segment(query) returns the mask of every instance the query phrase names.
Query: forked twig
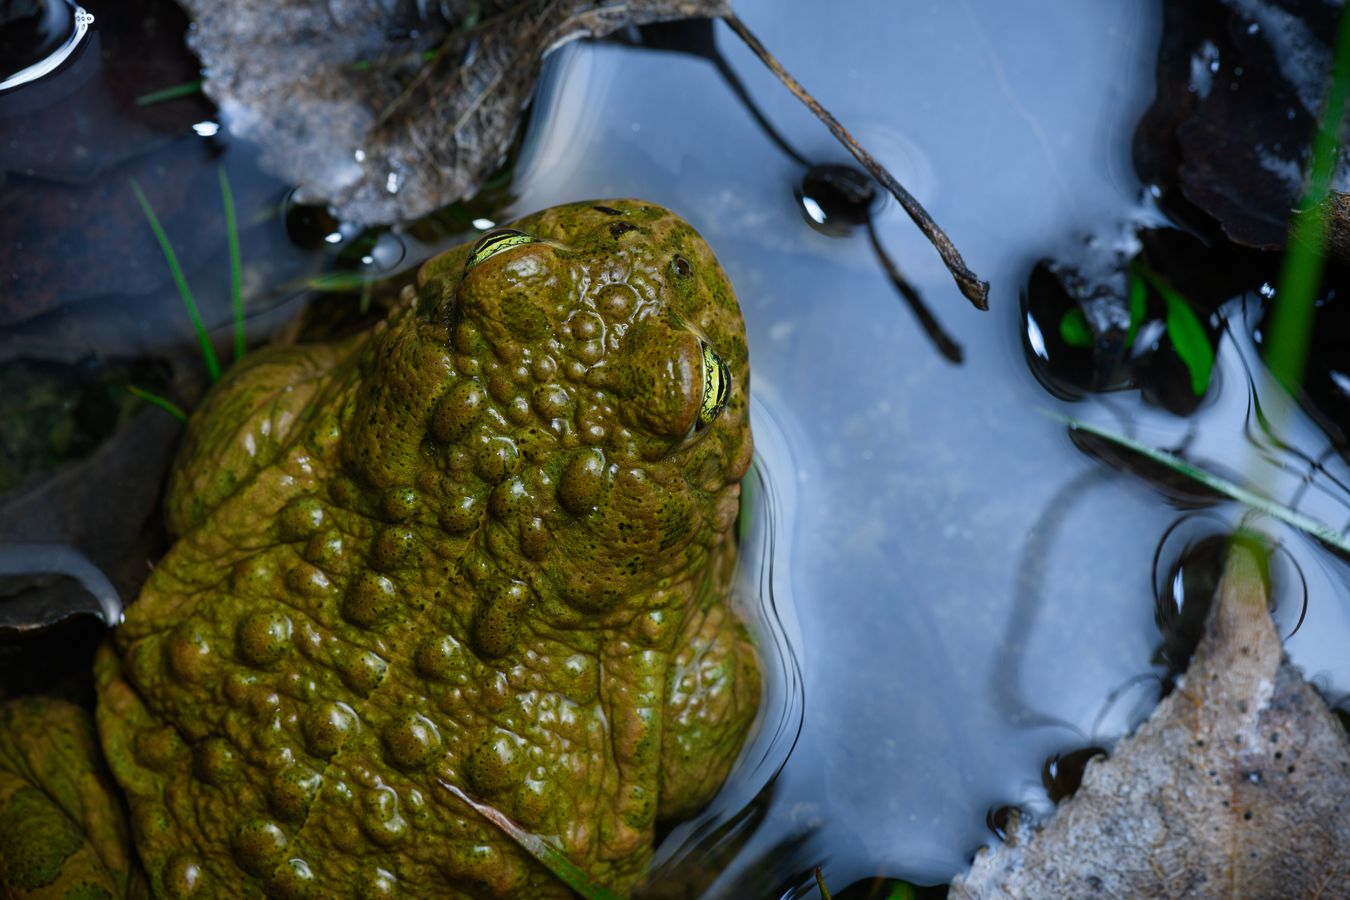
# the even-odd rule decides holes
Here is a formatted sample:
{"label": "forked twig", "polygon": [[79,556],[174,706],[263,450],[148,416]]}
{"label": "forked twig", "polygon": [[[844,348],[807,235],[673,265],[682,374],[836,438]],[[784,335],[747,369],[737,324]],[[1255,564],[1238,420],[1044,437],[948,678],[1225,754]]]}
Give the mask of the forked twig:
{"label": "forked twig", "polygon": [[867,153],[831,113],[827,110],[798,83],[734,13],[728,13],[721,18],[795,96],[821,120],[864,168],[894,196],[916,225],[937,250],[961,291],[980,310],[988,309],[988,282],[981,281],[966,265],[958,250],[921,204],[880,164]]}

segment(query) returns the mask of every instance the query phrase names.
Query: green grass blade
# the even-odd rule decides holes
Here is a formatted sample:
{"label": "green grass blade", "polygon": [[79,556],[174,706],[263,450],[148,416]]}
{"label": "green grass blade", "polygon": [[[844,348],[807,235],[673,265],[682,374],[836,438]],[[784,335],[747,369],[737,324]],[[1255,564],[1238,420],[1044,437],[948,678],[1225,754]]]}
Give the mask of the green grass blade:
{"label": "green grass blade", "polygon": [[1067,424],[1070,428],[1092,434],[1124,447],[1220,493],[1259,512],[1280,520],[1343,552],[1350,553],[1350,539],[1323,523],[1270,499],[1198,467],[1169,452],[1151,447],[1131,438],[1091,424],[1050,412],[1051,416]]}
{"label": "green grass blade", "polygon": [[128,384],[125,389],[134,396],[143,401],[151,404],[165,411],[181,422],[185,423],[189,420],[187,414],[178,406],[162,396],[141,388]]}
{"label": "green grass blade", "polygon": [[366,275],[355,272],[343,271],[336,271],[311,277],[292,285],[314,291],[330,293],[353,293],[366,291],[378,280]]}
{"label": "green grass blade", "polygon": [[475,801],[459,788],[451,783],[438,779],[440,786],[500,829],[522,849],[543,865],[561,881],[586,900],[621,900],[620,895],[591,881],[585,872],[560,851],[539,836],[525,830],[495,808]]}
{"label": "green grass blade", "polygon": [[1292,223],[1274,300],[1265,355],[1266,364],[1278,382],[1290,392],[1295,392],[1302,381],[1313,320],[1315,298],[1324,268],[1328,214],[1326,204],[1334,169],[1340,155],[1340,133],[1350,86],[1350,7],[1341,14],[1334,53],[1332,73],[1318,130],[1314,137],[1306,188]]}
{"label": "green grass blade", "polygon": [[832,900],[831,894],[826,884],[823,874],[822,867],[816,866],[814,869],[814,875],[817,886],[819,892],[820,900]]}
{"label": "green grass blade", "polygon": [[361,289],[358,307],[359,313],[363,316],[368,313],[371,305],[373,281],[367,281]]}
{"label": "green grass blade", "polygon": [[234,358],[237,362],[245,354],[244,310],[242,296],[242,271],[241,256],[234,202],[228,176],[223,166],[217,166],[222,198],[230,257],[231,283],[231,299],[234,341]]}
{"label": "green grass blade", "polygon": [[145,106],[193,95],[201,92],[203,83],[201,80],[193,80],[138,96],[134,102],[139,106]]}
{"label": "green grass blade", "polygon": [[177,257],[157,217],[135,178],[129,179],[131,187],[154,233],[170,269],[191,321],[198,338],[210,377],[213,382],[219,379],[221,372],[218,360]]}

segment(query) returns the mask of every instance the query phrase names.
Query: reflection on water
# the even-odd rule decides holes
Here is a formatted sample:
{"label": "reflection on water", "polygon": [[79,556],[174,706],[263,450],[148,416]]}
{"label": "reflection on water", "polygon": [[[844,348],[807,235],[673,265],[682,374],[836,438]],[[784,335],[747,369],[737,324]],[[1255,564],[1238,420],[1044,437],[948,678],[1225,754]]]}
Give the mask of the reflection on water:
{"label": "reflection on water", "polygon": [[[638,196],[679,210],[708,238],[738,289],[750,343],[757,459],[748,492],[741,589],[757,619],[768,691],[760,727],[727,788],[703,814],[664,835],[648,888],[651,896],[763,896],[810,890],[816,864],[834,889],[879,874],[943,883],[1004,827],[1011,806],[1037,817],[1054,808],[1045,781],[1062,793],[1088,748],[1109,744],[1150,712],[1177,654],[1154,621],[1162,605],[1187,613],[1199,546],[1242,516],[1236,505],[1190,485],[1168,485],[1125,453],[1074,440],[1048,411],[1071,415],[1184,454],[1339,529],[1350,522],[1350,471],[1322,429],[1270,387],[1255,353],[1262,297],[1252,294],[1223,308],[1211,385],[1192,415],[1178,418],[1128,393],[1052,396],[1027,366],[1019,292],[1040,258],[1077,259],[1088,234],[1112,253],[1134,254],[1133,226],[1160,223],[1130,165],[1130,135],[1152,95],[1159,12],[1152,3],[969,0],[921,5],[862,0],[828,16],[807,0],[737,0],[737,11],[775,54],[933,214],[992,289],[990,313],[978,313],[961,297],[933,249],[889,199],[869,210],[876,236],[964,351],[964,366],[948,365],[897,298],[867,241],[829,238],[804,224],[792,189],[802,184],[803,163],[846,162],[845,150],[719,25],[724,69],[693,56],[604,43],[569,46],[551,58],[514,175],[490,207],[460,207],[402,231],[359,234],[321,211],[287,204],[287,187],[257,172],[254,149],[190,130],[207,115],[187,102],[174,129],[166,106],[153,134],[100,164],[25,175],[95,199],[75,211],[111,234],[73,230],[99,249],[97,277],[69,282],[96,312],[80,324],[35,292],[0,339],[0,359],[41,351],[45,358],[82,358],[96,342],[102,352],[149,354],[187,333],[170,281],[124,186],[129,175],[146,184],[212,322],[228,320],[228,271],[216,189],[218,164],[236,186],[251,311],[267,314],[319,273],[384,274],[410,269],[434,250],[518,214],[583,197]],[[1276,615],[1290,655],[1334,699],[1350,691],[1347,565],[1300,532],[1262,518],[1253,523],[1282,547],[1273,575]],[[729,66],[773,132],[767,135],[722,76]],[[66,275],[96,270],[77,247]],[[46,285],[46,271],[33,270],[23,284]],[[149,178],[170,157],[179,167]],[[53,234],[75,227],[57,215]]]}
{"label": "reflection on water", "polygon": [[[726,787],[711,805],[694,818],[675,826],[660,844],[641,897],[692,897],[712,883],[756,832],[773,804],[774,783],[797,745],[804,713],[804,684],[794,648],[802,646],[787,567],[795,556],[789,524],[798,515],[793,442],[785,433],[776,401],[759,395],[751,411],[757,459],[743,485],[742,530],[737,587],[746,619],[755,633],[764,681],[764,695],[753,735]],[[771,469],[765,460],[776,461]]]}
{"label": "reflection on water", "polygon": [[63,0],[39,0],[28,4],[7,4],[0,29],[0,91],[15,88],[35,81],[55,71],[75,52],[93,24],[94,16],[82,8]]}

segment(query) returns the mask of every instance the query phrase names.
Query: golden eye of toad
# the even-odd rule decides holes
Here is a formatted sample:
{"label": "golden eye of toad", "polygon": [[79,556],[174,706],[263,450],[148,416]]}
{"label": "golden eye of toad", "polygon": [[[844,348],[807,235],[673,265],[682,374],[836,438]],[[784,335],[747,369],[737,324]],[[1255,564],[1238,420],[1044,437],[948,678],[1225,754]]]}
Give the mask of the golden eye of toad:
{"label": "golden eye of toad", "polygon": [[696,429],[706,428],[711,425],[726,406],[729,396],[731,384],[731,378],[728,366],[708,342],[701,342],[703,379],[703,391]]}
{"label": "golden eye of toad", "polygon": [[472,247],[466,267],[466,271],[474,268],[493,256],[519,246],[534,242],[536,238],[523,232],[509,229],[502,229],[488,233],[478,240]]}

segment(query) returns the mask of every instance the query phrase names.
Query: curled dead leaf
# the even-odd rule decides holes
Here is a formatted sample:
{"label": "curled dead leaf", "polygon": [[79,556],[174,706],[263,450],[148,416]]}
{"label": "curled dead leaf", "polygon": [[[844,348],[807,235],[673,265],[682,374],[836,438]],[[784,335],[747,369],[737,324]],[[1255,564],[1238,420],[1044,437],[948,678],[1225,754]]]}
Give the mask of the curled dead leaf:
{"label": "curled dead leaf", "polygon": [[1091,762],[1078,792],[1038,831],[1014,825],[1005,844],[979,853],[970,871],[952,882],[951,898],[1056,897],[1294,897],[1350,898],[1350,739],[1320,698],[1287,661],[1268,612],[1266,595],[1255,556],[1235,545],[1230,554],[1219,596],[1185,679],[1133,736],[1121,740],[1108,760]]}
{"label": "curled dead leaf", "polygon": [[723,16],[731,11],[727,0],[527,0],[523,2],[371,3],[354,0],[180,0],[195,20],[188,41],[204,63],[206,93],[217,103],[231,132],[263,146],[262,165],[297,186],[299,202],[332,205],[340,219],[366,225],[412,220],[474,192],[503,160],[548,51],[577,38],[603,36],[625,27],[682,18]]}

